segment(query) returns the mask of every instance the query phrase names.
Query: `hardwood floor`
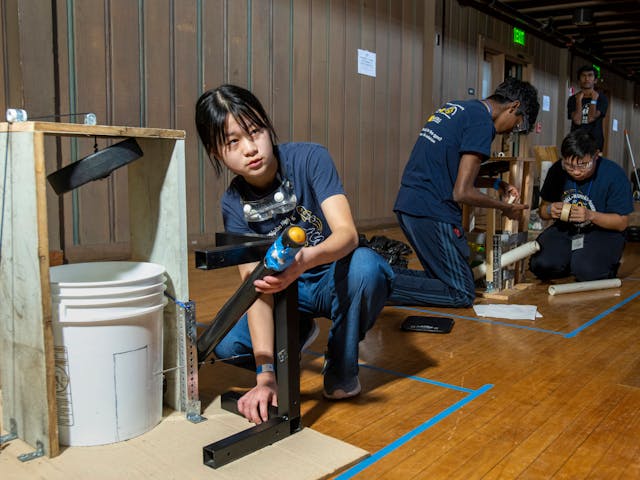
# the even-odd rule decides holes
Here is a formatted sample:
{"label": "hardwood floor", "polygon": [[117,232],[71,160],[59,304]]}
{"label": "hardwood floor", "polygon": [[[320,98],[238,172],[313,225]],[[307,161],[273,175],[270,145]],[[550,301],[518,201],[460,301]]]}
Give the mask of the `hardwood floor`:
{"label": "hardwood floor", "polygon": [[[619,276],[624,280],[620,289],[549,296],[546,285],[530,279],[534,285],[513,297],[509,303],[536,305],[543,316],[533,322],[479,318],[472,309],[418,308],[386,308],[360,346],[362,395],[350,401],[333,402],[322,399],[322,357],[330,321],[320,318],[321,334],[302,358],[301,390],[303,425],[371,452],[372,456],[341,474],[338,478],[387,479],[583,479],[640,479],[640,243],[628,243]],[[197,304],[198,322],[208,322],[240,283],[235,267],[212,271],[196,271],[190,263],[190,295]],[[254,374],[221,363],[200,369],[201,398],[204,404],[230,386],[251,387]],[[455,318],[455,326],[450,334],[409,333],[399,330],[400,323],[408,314],[443,314]],[[398,228],[365,232],[403,240]],[[409,266],[419,268],[414,258]],[[480,303],[501,303],[479,299]]]}

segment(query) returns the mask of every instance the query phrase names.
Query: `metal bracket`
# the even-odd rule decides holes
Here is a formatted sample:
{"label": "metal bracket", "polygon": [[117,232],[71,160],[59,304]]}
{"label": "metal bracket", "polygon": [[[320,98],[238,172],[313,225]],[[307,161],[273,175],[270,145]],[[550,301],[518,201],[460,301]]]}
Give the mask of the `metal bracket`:
{"label": "metal bracket", "polygon": [[38,441],[36,443],[36,450],[33,452],[25,454],[22,454],[17,457],[21,462],[25,462],[44,456],[44,446],[42,442]]}
{"label": "metal bracket", "polygon": [[15,419],[11,417],[9,421],[10,425],[10,433],[6,434],[7,435],[0,436],[0,444],[6,443],[7,442],[18,438],[17,429],[17,424]]}
{"label": "metal bracket", "polygon": [[186,419],[193,423],[199,423],[207,419],[200,415],[201,407],[199,400],[198,383],[198,365],[195,345],[197,341],[196,320],[196,305],[194,301],[190,300],[181,304],[185,311],[185,332],[186,350],[182,356],[186,361],[186,366],[183,370],[183,374],[185,375],[186,397],[183,402],[186,413]]}
{"label": "metal bracket", "polygon": [[502,236],[499,232],[493,235],[492,243],[493,255],[493,262],[492,266],[493,270],[493,281],[487,283],[487,292],[491,293],[502,289],[503,284],[501,263],[502,241]]}

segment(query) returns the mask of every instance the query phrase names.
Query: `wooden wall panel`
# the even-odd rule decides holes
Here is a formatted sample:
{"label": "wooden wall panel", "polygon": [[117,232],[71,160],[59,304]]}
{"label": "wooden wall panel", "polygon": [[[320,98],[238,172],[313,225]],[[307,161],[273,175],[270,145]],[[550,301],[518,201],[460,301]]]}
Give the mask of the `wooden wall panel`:
{"label": "wooden wall panel", "polygon": [[[250,87],[269,111],[281,141],[314,141],[327,146],[339,170],[358,225],[375,225],[393,221],[393,205],[403,169],[426,115],[446,100],[472,98],[467,88],[477,88],[479,67],[478,38],[503,47],[510,53],[532,62],[532,80],[551,100],[552,111],[541,113],[542,133],[530,135],[529,145],[558,143],[568,127],[565,114],[570,56],[567,52],[527,34],[527,47],[517,49],[511,45],[511,26],[453,1],[443,0],[66,0],[58,0],[38,9],[28,0],[2,1],[2,99],[16,107],[28,103],[30,112],[51,110],[52,103],[61,112],[95,112],[100,122],[187,130],[185,152],[187,165],[188,227],[191,246],[209,243],[222,227],[218,202],[231,176],[227,171],[218,179],[198,141],[193,118],[195,100],[206,90],[227,82]],[[125,254],[129,235],[126,219],[126,169],[103,181],[95,182],[58,198],[49,191],[50,217],[61,219],[50,222],[51,242],[76,255],[101,251],[103,257]],[[620,133],[626,125],[638,125],[638,110],[633,110],[629,83],[619,77],[609,76],[613,93],[611,114],[619,117],[619,132],[611,135],[610,153],[624,159],[625,153]],[[47,145],[47,168],[58,168],[93,151],[93,138],[80,141],[63,139],[58,145]],[[361,48],[377,53],[376,78],[357,74],[357,50]],[[54,86],[36,89],[41,80],[34,75],[46,58],[42,44],[58,45],[44,78]],[[25,34],[37,30],[37,36]]]}
{"label": "wooden wall panel", "polygon": [[329,5],[329,58],[328,73],[329,77],[328,84],[328,133],[327,146],[333,158],[339,172],[344,172],[344,155],[345,137],[344,133],[345,119],[344,112],[346,95],[344,82],[345,76],[346,53],[344,47],[346,39],[346,5],[345,0],[330,0]]}
{"label": "wooden wall panel", "polygon": [[[199,80],[201,84],[198,94],[217,87],[226,82],[225,44],[226,20],[225,12],[226,6],[225,0],[209,0],[203,4],[201,41],[202,60],[202,76]],[[192,242],[197,242],[193,245],[210,243],[210,232],[223,231],[222,219],[219,206],[221,197],[227,183],[227,175],[216,176],[214,169],[211,165],[207,155],[199,142],[198,156],[203,166],[204,203],[201,212],[204,229],[201,233],[202,239],[195,239],[191,231]],[[192,128],[192,136],[198,134]]]}
{"label": "wooden wall panel", "polygon": [[360,146],[358,138],[361,113],[359,109],[360,91],[361,87],[357,72],[357,49],[360,45],[360,23],[359,19],[360,11],[359,2],[347,0],[346,4],[345,19],[345,79],[343,87],[345,91],[345,101],[343,114],[345,119],[343,130],[344,139],[343,150],[344,155],[342,177],[346,193],[354,213],[358,212],[360,199],[358,195],[357,177],[359,167],[358,163]]}
{"label": "wooden wall panel", "polygon": [[328,95],[329,81],[329,22],[330,18],[328,9],[329,3],[323,0],[311,0],[311,23],[310,28],[312,41],[310,47],[311,64],[310,69],[310,101],[309,140],[313,142],[328,146],[328,113],[329,99]]}
{"label": "wooden wall panel", "polygon": [[[375,171],[374,151],[375,99],[375,84],[380,77],[372,77],[364,75],[359,75],[360,91],[359,107],[361,118],[357,135],[357,142],[361,145],[357,164],[358,168],[356,183],[358,200],[358,209],[355,213],[358,218],[366,222],[377,215],[373,209],[374,197],[378,193],[381,182],[376,181],[380,178]],[[376,43],[375,0],[364,0],[360,6],[360,37],[359,48],[371,52],[376,52],[376,67],[384,59],[379,58]],[[376,76],[379,70],[376,68]]]}
{"label": "wooden wall panel", "polygon": [[[173,12],[175,37],[173,62],[175,66],[173,74],[175,81],[175,128],[193,131],[194,106],[199,92],[199,85],[197,73],[198,58],[197,31],[197,2],[191,1],[173,5]],[[198,141],[196,135],[188,135],[185,141],[186,177],[189,195],[187,195],[187,231],[198,235],[201,228],[200,206],[201,202],[200,166],[198,160]]]}
{"label": "wooden wall panel", "polygon": [[226,20],[228,24],[227,31],[228,38],[227,45],[227,82],[245,87],[249,87],[248,66],[248,18],[247,2],[239,1],[231,1],[227,3],[226,16]]}
{"label": "wooden wall panel", "polygon": [[[139,27],[140,13],[137,3],[129,0],[111,0],[108,4],[108,27],[107,48],[108,56],[107,71],[108,85],[107,123],[113,125],[142,126],[144,119],[141,113],[141,100],[143,96],[141,89],[141,82],[144,77],[141,60],[141,47]],[[113,174],[109,187],[110,200],[109,219],[112,240],[119,242],[128,242],[130,234],[129,225],[128,169],[118,169]]]}
{"label": "wooden wall panel", "polygon": [[[109,69],[108,46],[108,20],[105,1],[99,0],[73,1],[73,36],[70,44],[75,56],[75,69],[74,90],[69,95],[75,95],[76,113],[94,112],[101,123],[109,122],[108,97],[111,80],[108,76]],[[113,196],[111,192],[112,176],[107,179],[93,182],[78,188],[73,197],[77,199],[76,207],[79,220],[76,242],[89,245],[115,241],[109,220],[112,216],[109,211],[113,206]],[[94,139],[78,139],[78,159],[90,154],[94,151]],[[99,148],[105,147],[105,141],[101,140],[98,144]],[[71,121],[82,122],[81,115]]]}
{"label": "wooden wall panel", "polygon": [[174,64],[173,57],[174,33],[172,0],[155,0],[144,4],[143,30],[144,60],[144,70],[146,74],[144,78],[144,89],[146,96],[141,100],[143,107],[143,120],[145,126],[161,128],[175,128],[174,113],[175,107],[173,77]]}
{"label": "wooden wall panel", "polygon": [[387,212],[388,217],[392,217],[392,206],[389,197],[395,198],[397,186],[388,192],[387,176],[389,169],[389,152],[388,147],[389,141],[388,137],[390,97],[387,93],[389,89],[389,65],[390,61],[389,48],[390,28],[386,28],[389,23],[389,2],[379,0],[375,2],[375,11],[373,15],[375,22],[374,28],[375,40],[375,49],[378,64],[377,75],[374,85],[374,97],[372,125],[372,150],[370,163],[365,163],[372,173],[372,178],[379,179],[372,190],[372,195],[370,211],[370,217],[380,216],[380,212]]}
{"label": "wooden wall panel", "polygon": [[[389,24],[388,37],[388,65],[386,74],[388,78],[388,92],[396,92],[394,96],[389,96],[387,101],[388,105],[387,126],[387,137],[386,158],[388,158],[384,186],[386,207],[384,211],[388,217],[393,215],[392,210],[404,167],[408,160],[401,149],[402,136],[401,131],[401,103],[399,95],[402,75],[401,66],[402,59],[398,53],[402,47],[402,3],[392,1],[389,5],[389,13],[388,20]],[[416,127],[413,132],[417,137],[420,127]]]}
{"label": "wooden wall panel", "polygon": [[309,139],[310,133],[310,103],[311,99],[310,82],[310,67],[313,61],[311,57],[311,5],[310,0],[299,0],[293,4],[292,35],[293,48],[292,69],[292,114],[293,127],[291,140],[300,141]]}
{"label": "wooden wall panel", "polygon": [[273,58],[272,79],[273,91],[270,112],[273,124],[281,141],[288,141],[292,136],[293,131],[292,120],[292,52],[293,34],[291,27],[292,6],[290,0],[273,0],[272,26],[273,38]]}

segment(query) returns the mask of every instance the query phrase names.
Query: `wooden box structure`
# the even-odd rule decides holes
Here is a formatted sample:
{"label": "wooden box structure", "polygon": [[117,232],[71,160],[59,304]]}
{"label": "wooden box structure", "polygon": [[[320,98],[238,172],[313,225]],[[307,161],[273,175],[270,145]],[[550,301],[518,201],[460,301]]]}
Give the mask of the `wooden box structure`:
{"label": "wooden box structure", "polygon": [[[9,431],[46,455],[53,457],[59,453],[56,396],[56,386],[49,273],[50,266],[46,200],[46,177],[44,155],[44,136],[136,138],[144,155],[128,166],[128,181],[131,260],[159,263],[166,268],[167,293],[181,302],[189,302],[184,144],[185,132],[176,130],[38,122],[0,123],[0,158],[3,165],[0,186],[0,198],[4,199],[3,226],[0,272],[0,384],[2,388],[3,429]],[[200,412],[197,391],[197,377],[189,378],[186,367],[195,357],[195,350],[187,337],[185,309],[170,301],[164,312],[164,366],[167,384],[163,403],[176,410]]]}
{"label": "wooden box structure", "polygon": [[[533,198],[533,193],[535,166],[535,159],[522,157],[490,157],[489,162],[504,162],[508,163],[508,169],[500,178],[515,187],[520,191],[520,203],[531,205]],[[486,209],[486,228],[485,241],[486,263],[486,279],[488,284],[494,282],[493,273],[493,238],[497,231],[501,231],[511,234],[528,231],[530,210],[525,210],[520,220],[512,220],[503,217],[494,209]],[[467,206],[463,206],[463,226],[468,232],[472,223],[471,218],[473,211]],[[519,283],[521,268],[516,267],[515,276],[515,283]]]}

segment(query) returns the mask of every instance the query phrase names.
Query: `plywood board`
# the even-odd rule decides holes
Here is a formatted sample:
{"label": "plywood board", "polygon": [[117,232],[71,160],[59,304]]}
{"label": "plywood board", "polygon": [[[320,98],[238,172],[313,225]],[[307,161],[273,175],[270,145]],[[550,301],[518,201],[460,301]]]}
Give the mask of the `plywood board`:
{"label": "plywood board", "polygon": [[3,480],[31,479],[66,480],[70,478],[90,478],[94,480],[120,478],[135,479],[157,478],[212,479],[294,479],[298,480],[326,478],[352,465],[368,455],[366,451],[307,428],[274,444],[217,469],[203,465],[202,447],[251,426],[244,419],[220,409],[218,400],[210,405],[204,413],[209,420],[196,424],[187,421],[183,413],[173,412],[165,416],[159,425],[150,431],[134,439],[109,445],[88,447],[63,447],[61,454],[54,458],[41,457],[22,463],[16,457],[33,449],[19,439],[9,442],[0,454],[0,468]]}

